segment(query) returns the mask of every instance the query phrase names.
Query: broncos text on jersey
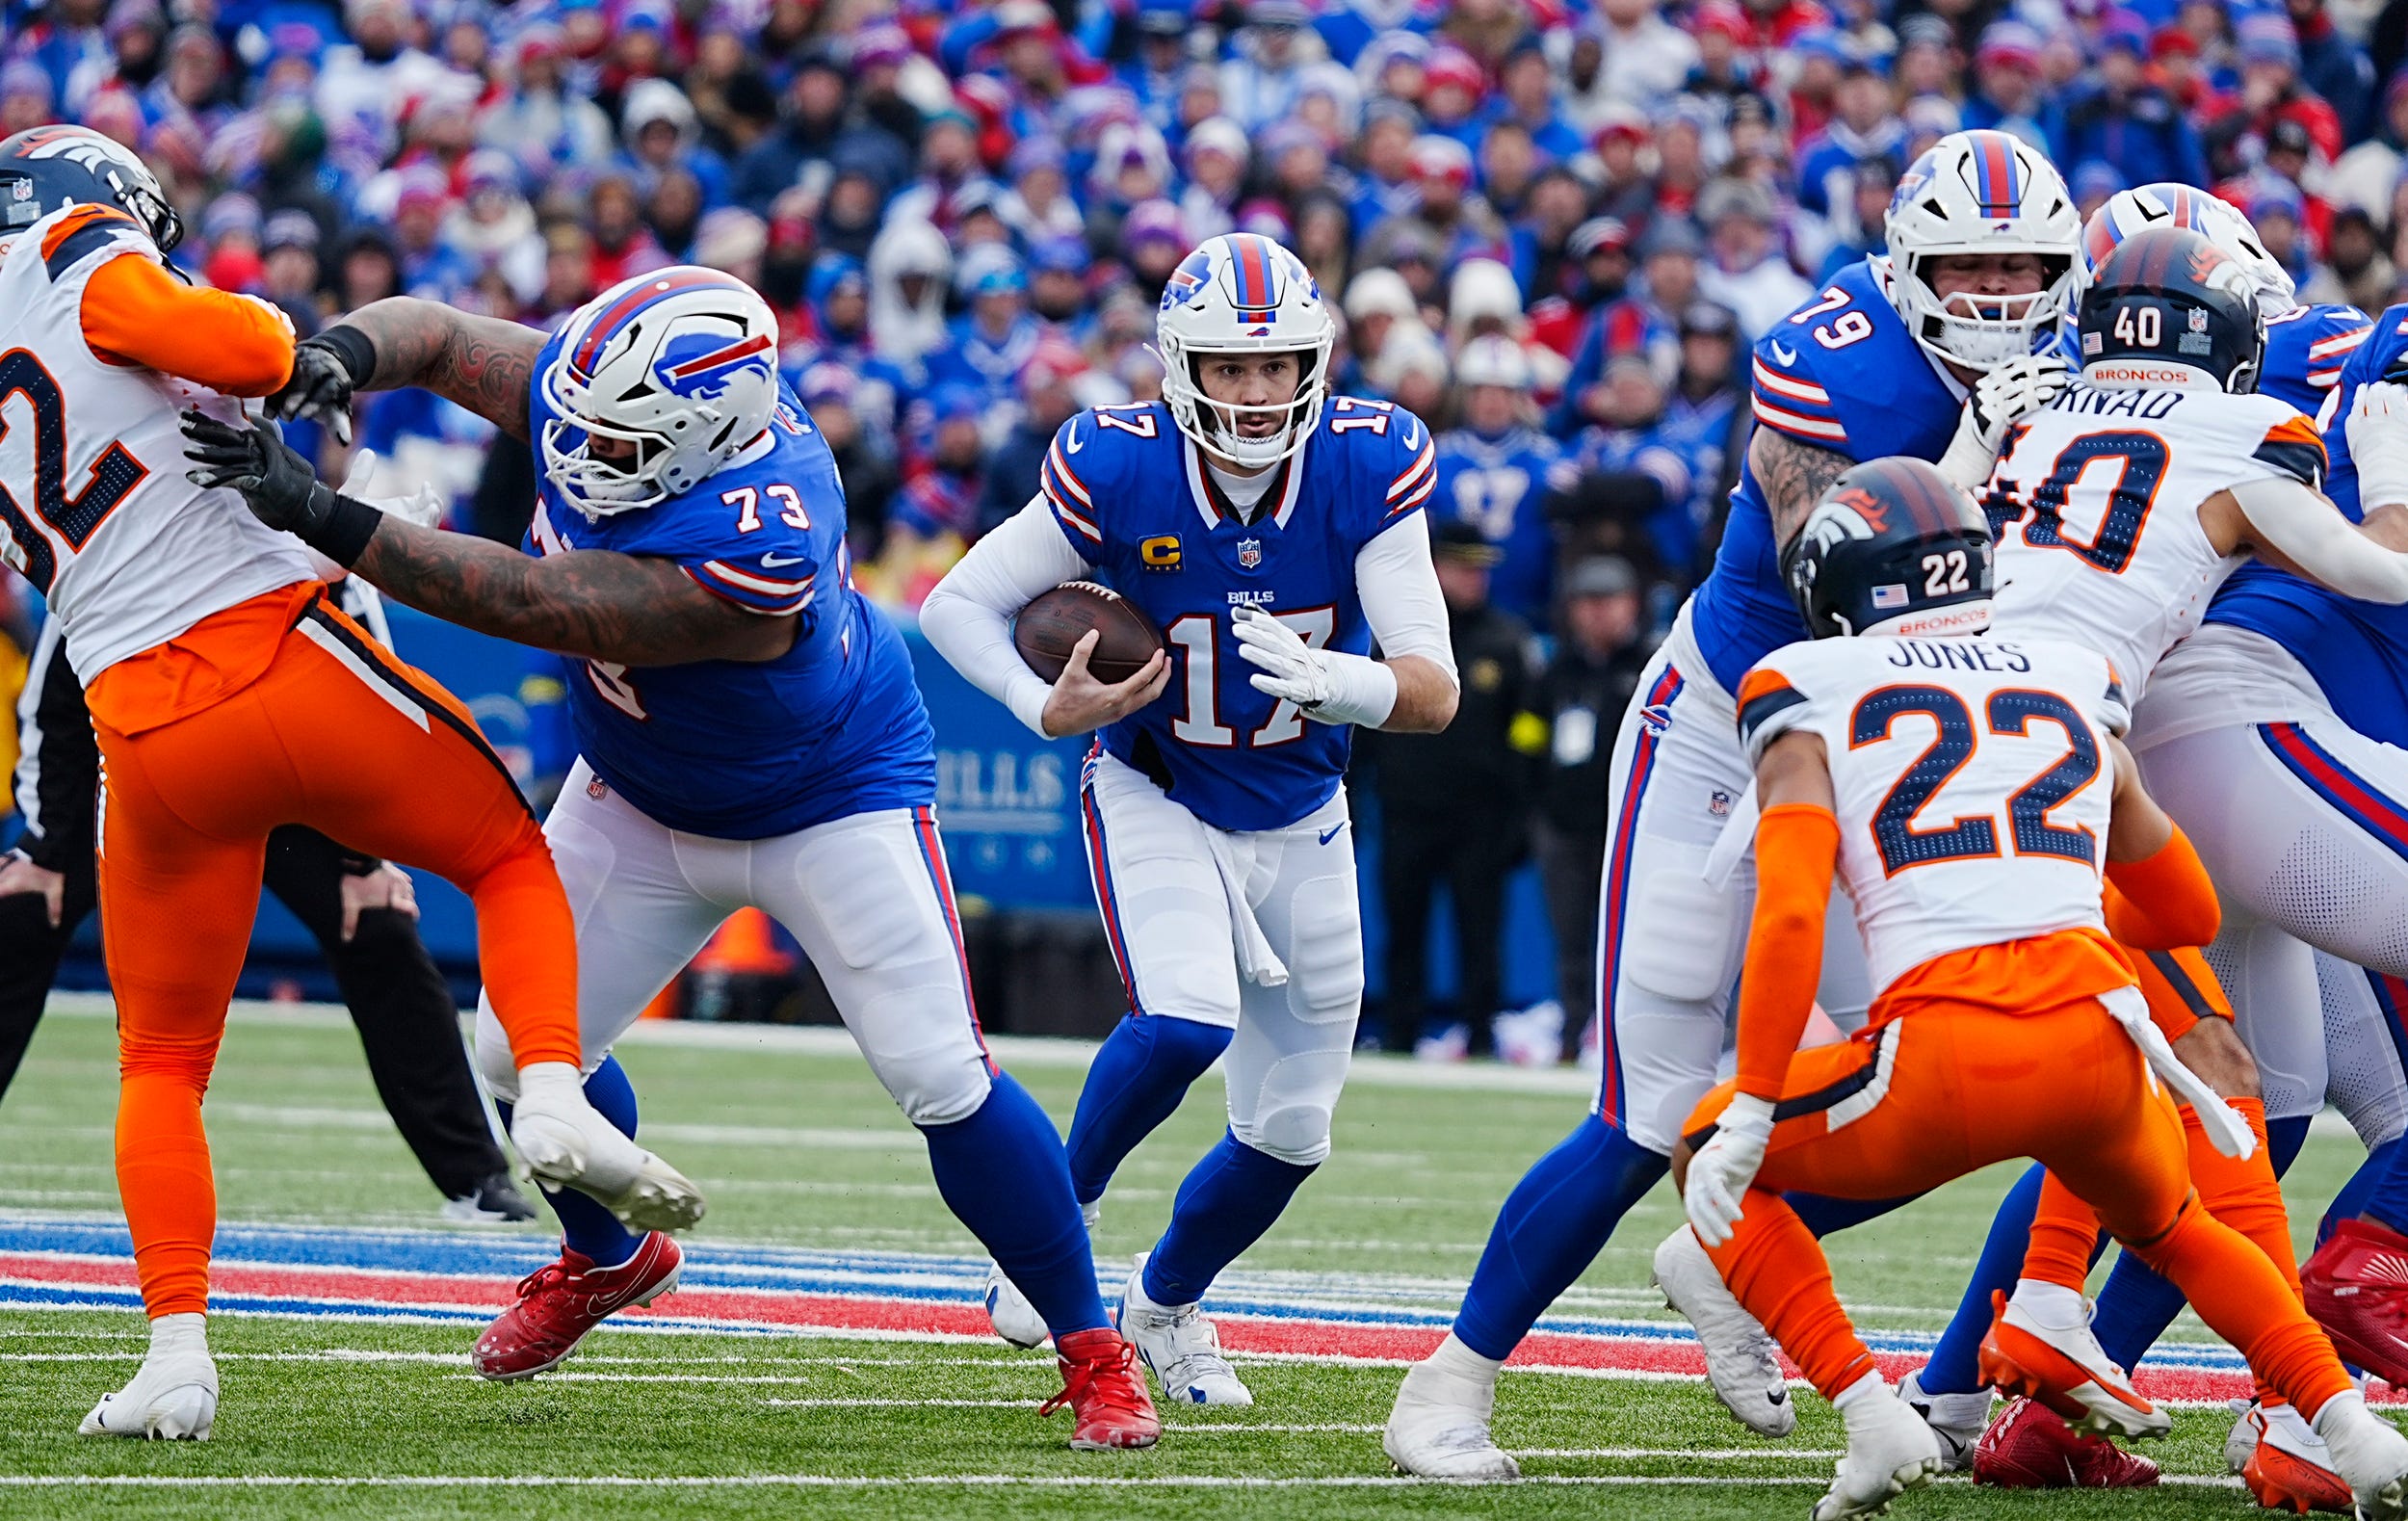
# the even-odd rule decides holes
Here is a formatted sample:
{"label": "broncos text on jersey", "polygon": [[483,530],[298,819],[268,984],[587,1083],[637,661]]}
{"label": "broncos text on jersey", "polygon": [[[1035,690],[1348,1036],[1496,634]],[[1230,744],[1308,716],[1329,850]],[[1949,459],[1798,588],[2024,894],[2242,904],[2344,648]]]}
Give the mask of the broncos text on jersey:
{"label": "broncos text on jersey", "polygon": [[1232,629],[1235,612],[1249,605],[1283,620],[1312,646],[1366,655],[1373,642],[1354,578],[1356,555],[1371,539],[1420,511],[1433,496],[1437,480],[1434,443],[1426,422],[1391,403],[1331,396],[1314,435],[1277,472],[1250,522],[1236,510],[1160,402],[1098,408],[1077,414],[1060,429],[1041,470],[1042,493],[1063,537],[1112,589],[1140,607],[1165,633],[1173,660],[1172,684],[1161,699],[1101,731],[1100,747],[1143,773],[1208,826],[1231,831],[1274,830],[1307,817],[1336,794],[1348,760],[1351,730],[1307,720],[1296,706],[1254,690]]}
{"label": "broncos text on jersey", "polygon": [[[790,389],[780,383],[780,405],[765,436],[686,493],[648,508],[589,520],[544,483],[526,548],[538,556],[586,549],[670,560],[703,589],[758,615],[799,619],[797,642],[777,660],[754,663],[716,661],[638,669],[588,660],[569,684],[569,713],[580,751],[598,775],[650,818],[673,829],[725,839],[768,839],[855,813],[933,804],[933,735],[901,635],[851,585],[843,489],[829,449]],[[531,403],[531,424],[537,435],[554,415],[537,384]],[[563,339],[556,334],[535,365],[539,378],[554,361]]]}

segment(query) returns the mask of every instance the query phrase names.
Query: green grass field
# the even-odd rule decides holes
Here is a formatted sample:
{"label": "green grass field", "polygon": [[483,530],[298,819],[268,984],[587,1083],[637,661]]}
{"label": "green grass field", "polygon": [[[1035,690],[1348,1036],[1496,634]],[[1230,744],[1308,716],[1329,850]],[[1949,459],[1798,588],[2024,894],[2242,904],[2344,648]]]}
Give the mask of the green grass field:
{"label": "green grass field", "polygon": [[[77,1438],[76,1419],[136,1364],[143,1329],[130,1311],[0,1307],[0,1515],[45,1516],[1190,1516],[1803,1517],[1841,1442],[1829,1410],[1809,1394],[1788,1443],[1759,1442],[1690,1383],[1511,1372],[1501,1389],[1498,1433],[1531,1476],[1518,1485],[1473,1488],[1398,1480],[1377,1446],[1396,1368],[1247,1359],[1253,1410],[1170,1412],[1166,1439],[1148,1454],[1072,1455],[1034,1406],[1056,1387],[1048,1359],[992,1344],[749,1334],[598,1333],[563,1375],[507,1387],[479,1382],[464,1366],[474,1326],[275,1316],[220,1317],[213,1328],[224,1395],[211,1443],[138,1444]],[[720,1027],[645,1033],[623,1050],[643,1099],[646,1140],[711,1189],[713,1214],[689,1249],[700,1261],[716,1241],[860,1251],[974,1254],[976,1246],[936,1201],[918,1141],[857,1062],[808,1036]],[[1328,1301],[1352,1274],[1386,1299],[1448,1310],[1475,1263],[1497,1200],[1581,1112],[1580,1084],[1519,1074],[1440,1074],[1384,1059],[1364,1062],[1340,1113],[1336,1156],[1243,1268],[1293,1273],[1296,1292]],[[435,1229],[433,1195],[378,1110],[353,1040],[338,1015],[247,1011],[232,1027],[208,1106],[225,1220]],[[113,1026],[91,1001],[61,1000],[0,1113],[0,1221],[112,1216]],[[1832,1244],[1841,1288],[1869,1327],[1932,1331],[1946,1319],[2007,1172],[1993,1170]],[[2222,1413],[2191,1410],[2156,1453],[2170,1482],[2156,1493],[2009,1495],[1951,1482],[1905,1499],[1897,1514],[1932,1517],[2241,1516],[2253,1504],[2221,1474]],[[1124,1170],[1108,1201],[1098,1246],[1123,1262],[1160,1231],[1176,1182],[1222,1125],[1218,1087],[1209,1081]],[[1648,1201],[1560,1308],[1574,1315],[1663,1318],[1644,1259],[1677,1217],[1668,1189]],[[2300,1233],[2359,1158],[2347,1133],[2321,1126],[2290,1180]],[[1003,1058],[1065,1124],[1080,1076],[1078,1048],[1010,1048]]]}

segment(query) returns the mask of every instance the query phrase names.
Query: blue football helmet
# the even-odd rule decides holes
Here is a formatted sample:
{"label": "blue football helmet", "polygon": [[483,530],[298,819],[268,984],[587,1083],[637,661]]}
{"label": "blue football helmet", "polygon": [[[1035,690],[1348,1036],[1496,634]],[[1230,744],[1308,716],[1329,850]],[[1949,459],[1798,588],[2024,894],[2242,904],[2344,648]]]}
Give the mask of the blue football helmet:
{"label": "blue football helmet", "polygon": [[51,124],[24,130],[0,143],[0,236],[7,236],[72,204],[97,204],[124,211],[141,224],[163,253],[181,240],[184,226],[159,180],[137,154],[95,130],[71,124]]}

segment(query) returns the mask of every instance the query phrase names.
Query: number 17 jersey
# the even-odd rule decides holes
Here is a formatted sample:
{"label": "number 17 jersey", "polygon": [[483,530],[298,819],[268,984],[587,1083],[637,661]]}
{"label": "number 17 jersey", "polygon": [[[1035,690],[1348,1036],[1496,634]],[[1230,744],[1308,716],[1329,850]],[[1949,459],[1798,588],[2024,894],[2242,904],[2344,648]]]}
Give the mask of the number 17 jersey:
{"label": "number 17 jersey", "polygon": [[2077,381],[2067,386],[2055,403],[2010,432],[1983,502],[1997,544],[1994,629],[2015,638],[2054,638],[2102,651],[2112,661],[2134,703],[2165,651],[2199,626],[2212,594],[2246,555],[2218,555],[2200,519],[2199,509],[2220,490],[2279,475],[2320,489],[2327,460],[2315,426],[2289,404],[2270,396],[2160,388],[2106,390]]}

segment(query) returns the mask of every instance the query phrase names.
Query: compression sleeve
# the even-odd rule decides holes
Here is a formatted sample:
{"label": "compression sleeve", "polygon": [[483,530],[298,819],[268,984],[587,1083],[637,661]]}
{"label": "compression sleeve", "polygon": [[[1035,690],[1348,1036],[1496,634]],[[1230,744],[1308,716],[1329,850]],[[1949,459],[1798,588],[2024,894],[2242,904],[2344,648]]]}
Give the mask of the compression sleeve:
{"label": "compression sleeve", "polygon": [[2351,598],[2394,605],[2408,603],[2408,556],[2387,549],[2366,537],[2323,496],[2290,477],[2264,477],[2229,488],[2259,541],[2282,555],[2313,580]]}
{"label": "compression sleeve", "polygon": [[2205,945],[2213,939],[2220,925],[2220,906],[2211,879],[2198,854],[2178,826],[2165,845],[2153,854],[2137,861],[2107,862],[2105,905],[2108,931],[2119,942],[2137,950],[2173,950]]}
{"label": "compression sleeve", "polygon": [[1053,688],[1021,658],[1010,632],[1009,618],[1038,595],[1063,582],[1083,578],[1090,568],[1056,526],[1048,502],[1041,494],[973,545],[929,594],[920,612],[921,630],[934,647],[967,679],[1007,706],[1029,728],[1043,736],[1042,713]]}
{"label": "compression sleeve", "polygon": [[1453,655],[1448,617],[1432,562],[1426,515],[1416,511],[1373,537],[1358,553],[1355,563],[1357,592],[1375,642],[1385,658],[1413,654],[1431,661],[1460,687]]}
{"label": "compression sleeve", "polygon": [[1830,809],[1815,803],[1782,803],[1763,811],[1756,831],[1758,889],[1740,996],[1737,1076],[1739,1092],[1772,1100],[1782,1096],[1791,1061],[1808,1022],[1819,979],[1825,923],[1840,844],[1838,821]]}
{"label": "compression sleeve", "polygon": [[101,357],[144,365],[232,396],[262,397],[281,386],[291,374],[295,342],[291,322],[273,304],[246,296],[182,284],[150,257],[128,251],[102,264],[87,281],[80,308],[82,329],[89,344]]}

